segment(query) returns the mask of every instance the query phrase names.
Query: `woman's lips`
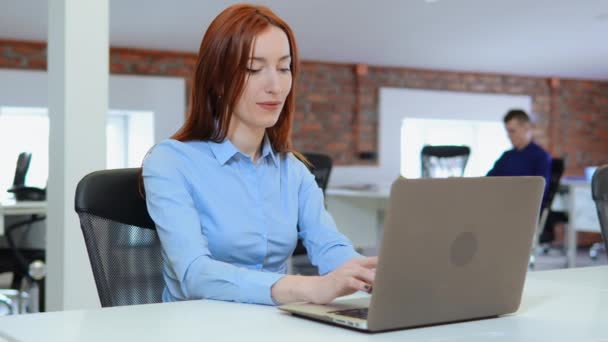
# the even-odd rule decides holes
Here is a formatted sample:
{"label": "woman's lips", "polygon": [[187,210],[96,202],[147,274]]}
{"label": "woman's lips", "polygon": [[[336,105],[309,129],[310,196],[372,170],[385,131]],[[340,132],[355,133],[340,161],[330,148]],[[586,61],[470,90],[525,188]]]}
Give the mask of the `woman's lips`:
{"label": "woman's lips", "polygon": [[279,108],[281,104],[281,102],[270,101],[268,102],[261,102],[257,103],[259,106],[266,110],[273,111]]}

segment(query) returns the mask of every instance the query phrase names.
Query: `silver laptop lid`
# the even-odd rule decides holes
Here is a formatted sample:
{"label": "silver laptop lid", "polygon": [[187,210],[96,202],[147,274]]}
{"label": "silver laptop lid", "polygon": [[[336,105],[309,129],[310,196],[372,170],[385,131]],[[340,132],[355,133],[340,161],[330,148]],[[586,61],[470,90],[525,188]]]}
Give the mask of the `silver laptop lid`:
{"label": "silver laptop lid", "polygon": [[485,177],[481,178],[413,179],[400,178],[393,184],[379,259],[374,291],[368,318],[369,330],[382,330],[488,317],[514,312],[519,306],[534,232],[537,224],[544,184],[543,177]]}

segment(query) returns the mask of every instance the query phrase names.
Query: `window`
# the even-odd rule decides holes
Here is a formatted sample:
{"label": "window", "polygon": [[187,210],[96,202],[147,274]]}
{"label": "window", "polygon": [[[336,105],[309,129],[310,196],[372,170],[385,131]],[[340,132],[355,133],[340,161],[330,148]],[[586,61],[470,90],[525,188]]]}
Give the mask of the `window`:
{"label": "window", "polygon": [[154,145],[154,130],[153,113],[145,111],[130,111],[110,110],[107,117],[106,136],[106,164],[108,169],[130,167],[139,167],[146,153]]}
{"label": "window", "polygon": [[[47,108],[17,107],[0,107],[0,164],[0,193],[2,193],[12,185],[17,157],[22,152],[27,151],[32,153],[32,158],[26,181],[28,186],[45,188],[48,176],[49,122]],[[132,111],[110,110],[107,117],[106,126],[106,168],[113,168],[136,167],[140,166],[144,156],[154,142],[154,134],[153,113],[144,111]]]}
{"label": "window", "polygon": [[490,170],[494,163],[503,152],[511,147],[502,122],[492,121],[457,120],[404,118],[402,122],[401,133],[401,174],[405,177],[418,179],[421,175],[420,151],[424,145],[465,145],[471,147],[471,153],[465,171],[465,175],[470,177],[483,176]]}
{"label": "window", "polygon": [[32,153],[32,157],[26,180],[27,185],[44,188],[46,184],[48,172],[48,156],[49,122],[46,108],[32,108],[0,107],[0,152],[0,193],[3,193],[12,186],[18,154],[27,151]]}

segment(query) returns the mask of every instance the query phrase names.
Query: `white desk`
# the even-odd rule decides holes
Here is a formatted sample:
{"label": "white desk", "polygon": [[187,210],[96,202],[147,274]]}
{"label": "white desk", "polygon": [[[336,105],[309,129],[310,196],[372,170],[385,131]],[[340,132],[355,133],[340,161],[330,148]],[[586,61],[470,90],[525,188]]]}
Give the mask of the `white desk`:
{"label": "white desk", "polygon": [[328,210],[332,215],[340,231],[350,238],[353,243],[356,247],[360,247],[367,248],[371,247],[378,248],[381,241],[385,212],[388,205],[388,200],[390,192],[390,185],[382,186],[375,186],[368,188],[356,188],[334,187],[326,189],[326,202]]}
{"label": "white desk", "polygon": [[17,215],[31,215],[38,214],[42,215],[46,214],[47,210],[47,201],[23,201],[17,202],[13,200],[3,200],[0,203],[0,236],[3,236],[5,228],[4,221],[4,216]]}
{"label": "white desk", "polygon": [[607,341],[608,335],[608,266],[551,271],[529,272],[520,309],[516,314],[499,318],[374,334],[367,334],[290,316],[273,307],[222,302],[209,300],[110,308],[85,311],[70,311],[7,317],[0,319],[0,341],[143,341],[147,342],[164,341],[308,341],[434,341],[438,342],[535,341]]}

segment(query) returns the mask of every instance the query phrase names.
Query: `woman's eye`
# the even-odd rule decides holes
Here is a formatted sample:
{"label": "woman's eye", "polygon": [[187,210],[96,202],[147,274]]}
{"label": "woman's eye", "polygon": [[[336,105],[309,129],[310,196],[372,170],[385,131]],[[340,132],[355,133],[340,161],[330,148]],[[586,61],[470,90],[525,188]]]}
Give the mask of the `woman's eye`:
{"label": "woman's eye", "polygon": [[260,69],[247,68],[247,72],[254,74],[259,72],[260,71],[262,70]]}
{"label": "woman's eye", "polygon": [[288,67],[289,68],[280,68],[279,71],[286,73],[291,71],[292,70]]}

